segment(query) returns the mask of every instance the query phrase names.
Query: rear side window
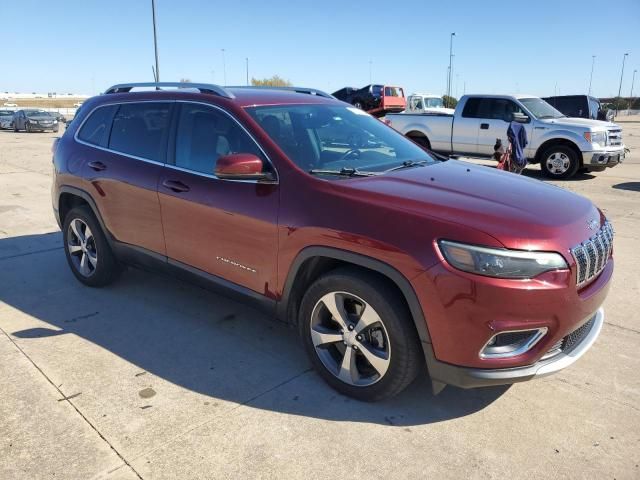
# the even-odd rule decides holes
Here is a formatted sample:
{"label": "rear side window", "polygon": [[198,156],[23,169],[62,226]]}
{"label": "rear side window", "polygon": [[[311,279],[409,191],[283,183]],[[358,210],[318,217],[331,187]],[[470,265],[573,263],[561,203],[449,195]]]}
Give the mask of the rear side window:
{"label": "rear side window", "polygon": [[78,134],[78,138],[83,141],[98,146],[105,146],[114,113],[118,106],[105,106],[98,108],[92,112],[82,126]]}
{"label": "rear side window", "polygon": [[218,157],[236,153],[251,153],[265,160],[262,153],[256,144],[240,126],[226,114],[216,109],[205,105],[185,103],[181,105],[176,136],[175,157],[176,166],[197,172],[213,175]]}
{"label": "rear side window", "polygon": [[159,162],[164,162],[165,157],[170,115],[170,103],[143,102],[145,103],[132,103],[120,105],[114,118],[109,141],[109,148],[118,152]]}
{"label": "rear side window", "polygon": [[466,103],[462,113],[462,116],[466,118],[478,118],[479,107],[481,99],[479,98],[469,98]]}

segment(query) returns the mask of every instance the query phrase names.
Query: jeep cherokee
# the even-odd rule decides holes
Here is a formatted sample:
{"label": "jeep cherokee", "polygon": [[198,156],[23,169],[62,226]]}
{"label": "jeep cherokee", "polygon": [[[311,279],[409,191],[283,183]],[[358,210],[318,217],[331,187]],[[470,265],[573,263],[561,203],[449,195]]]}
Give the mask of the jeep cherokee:
{"label": "jeep cherokee", "polygon": [[398,394],[420,374],[429,374],[436,393],[448,383],[463,388],[512,383],[550,374],[571,364],[591,347],[603,325],[602,307],[613,271],[613,230],[603,213],[585,198],[542,182],[454,160],[443,161],[365,112],[314,89],[221,87],[210,84],[118,84],[83,104],[77,116],[54,147],[53,208],[63,234],[66,257],[75,278],[94,288],[114,282],[123,264],[151,265],[240,297],[299,329],[301,340],[317,372],[339,392],[364,400],[376,400]]}

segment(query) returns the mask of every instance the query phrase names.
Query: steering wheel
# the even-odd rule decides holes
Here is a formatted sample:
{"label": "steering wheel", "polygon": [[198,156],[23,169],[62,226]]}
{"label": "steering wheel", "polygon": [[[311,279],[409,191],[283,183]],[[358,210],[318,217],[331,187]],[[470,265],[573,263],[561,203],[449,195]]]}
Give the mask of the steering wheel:
{"label": "steering wheel", "polygon": [[353,155],[357,155],[359,157],[361,153],[362,153],[360,149],[356,148],[351,148],[341,156],[338,160],[338,161],[342,161],[347,159],[348,158]]}

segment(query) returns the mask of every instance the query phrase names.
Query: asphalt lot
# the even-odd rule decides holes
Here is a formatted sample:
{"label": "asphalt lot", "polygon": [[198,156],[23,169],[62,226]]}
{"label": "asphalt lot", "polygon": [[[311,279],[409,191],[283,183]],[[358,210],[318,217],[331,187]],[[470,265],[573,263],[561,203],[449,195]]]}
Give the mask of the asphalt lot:
{"label": "asphalt lot", "polygon": [[[130,268],[114,286],[92,290],[77,283],[66,264],[59,230],[52,215],[50,199],[52,134],[0,132],[0,479],[75,478],[557,478],[640,479],[640,274],[640,152],[640,122],[623,124],[626,145],[633,150],[625,164],[601,173],[581,175],[558,185],[589,197],[606,212],[616,228],[616,272],[606,306],[606,326],[593,348],[574,366],[552,377],[509,387],[466,391],[449,387],[436,398],[423,378],[394,400],[367,405],[336,394],[311,370],[293,330],[266,320],[246,306],[178,281]],[[537,166],[525,174],[541,179]]]}

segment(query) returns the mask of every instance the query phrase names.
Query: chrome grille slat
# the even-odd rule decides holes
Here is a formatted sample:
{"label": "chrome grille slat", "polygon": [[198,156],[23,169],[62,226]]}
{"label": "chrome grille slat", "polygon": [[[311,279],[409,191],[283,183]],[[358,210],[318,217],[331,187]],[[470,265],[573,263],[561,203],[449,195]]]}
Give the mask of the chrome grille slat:
{"label": "chrome grille slat", "polygon": [[622,145],[622,130],[618,129],[614,129],[616,130],[608,130],[607,134],[608,136],[608,145],[611,146],[618,146]]}
{"label": "chrome grille slat", "polygon": [[605,220],[605,223],[595,235],[571,249],[571,252],[576,264],[576,284],[579,288],[599,275],[605,267],[611,255],[613,247],[613,228],[609,222]]}

